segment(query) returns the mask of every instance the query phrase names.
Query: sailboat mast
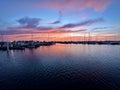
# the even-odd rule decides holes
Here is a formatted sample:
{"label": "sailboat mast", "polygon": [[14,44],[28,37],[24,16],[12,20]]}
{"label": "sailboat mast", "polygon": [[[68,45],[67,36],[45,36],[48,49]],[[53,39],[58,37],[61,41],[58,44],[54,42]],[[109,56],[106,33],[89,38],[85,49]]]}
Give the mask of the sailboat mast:
{"label": "sailboat mast", "polygon": [[33,42],[33,35],[31,31],[31,39]]}
{"label": "sailboat mast", "polygon": [[1,41],[4,42],[4,38],[2,32],[0,33],[1,35]]}

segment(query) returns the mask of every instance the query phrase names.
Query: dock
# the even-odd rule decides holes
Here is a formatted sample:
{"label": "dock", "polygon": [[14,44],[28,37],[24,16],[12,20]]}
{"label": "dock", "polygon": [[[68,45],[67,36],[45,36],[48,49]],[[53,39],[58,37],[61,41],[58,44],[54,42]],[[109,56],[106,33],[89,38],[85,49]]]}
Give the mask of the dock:
{"label": "dock", "polygon": [[9,47],[9,50],[25,50],[26,48],[30,49],[34,49],[39,47],[42,46],[50,46],[56,44],[53,42],[46,42],[32,41],[14,41],[12,42],[0,42],[0,50],[7,50]]}

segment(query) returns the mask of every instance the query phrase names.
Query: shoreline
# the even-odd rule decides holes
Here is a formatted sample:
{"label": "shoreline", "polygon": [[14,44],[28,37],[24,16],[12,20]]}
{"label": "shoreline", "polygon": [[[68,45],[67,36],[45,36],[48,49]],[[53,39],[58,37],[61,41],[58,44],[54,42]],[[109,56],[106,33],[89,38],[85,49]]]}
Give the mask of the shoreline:
{"label": "shoreline", "polygon": [[0,42],[0,50],[25,50],[26,48],[30,49],[34,49],[39,47],[42,46],[49,46],[57,44],[76,44],[91,45],[120,45],[120,41],[48,41],[50,42],[42,41],[44,42],[36,41],[15,41],[11,42]]}

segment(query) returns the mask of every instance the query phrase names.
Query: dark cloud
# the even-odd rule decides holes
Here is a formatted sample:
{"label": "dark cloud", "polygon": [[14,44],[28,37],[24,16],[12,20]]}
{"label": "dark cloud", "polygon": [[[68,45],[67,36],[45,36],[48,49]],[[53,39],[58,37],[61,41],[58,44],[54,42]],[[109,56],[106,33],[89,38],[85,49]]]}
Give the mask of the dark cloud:
{"label": "dark cloud", "polygon": [[[39,30],[37,31],[42,30],[48,30],[53,28],[46,26],[47,27],[39,26],[41,19],[39,18],[35,18],[25,17],[23,18],[22,18],[16,21],[22,26],[18,27],[9,27],[9,29],[21,29],[19,30],[23,29],[27,29],[30,30],[27,28],[30,28],[34,30]],[[59,23],[57,20],[56,22],[52,22],[55,23]]]}
{"label": "dark cloud", "polygon": [[39,23],[41,20],[40,18],[32,18],[28,17],[24,17],[16,21],[23,27],[30,28],[34,28],[38,27]]}
{"label": "dark cloud", "polygon": [[50,23],[48,24],[58,24],[62,22],[59,21],[55,21]]}
{"label": "dark cloud", "polygon": [[70,33],[80,32],[84,32],[88,30],[86,29],[83,29],[79,30],[62,30],[57,32],[69,32],[67,33],[71,32]]}
{"label": "dark cloud", "polygon": [[112,27],[97,27],[92,29],[93,31],[106,29],[110,28]]}
{"label": "dark cloud", "polygon": [[[52,33],[59,32],[66,32],[64,33],[69,32],[83,32],[87,31],[87,29],[79,30],[75,30],[75,31],[70,29],[80,26],[86,26],[102,22],[105,20],[103,18],[99,18],[92,20],[90,20],[74,24],[75,23],[71,24],[67,24],[61,27],[54,27],[56,28],[45,26],[39,26],[39,23],[41,19],[37,18],[33,18],[25,17],[23,18],[22,18],[16,21],[22,26],[14,27],[8,27],[5,31],[6,34],[24,34],[32,32],[33,33],[39,33],[37,32],[41,33],[52,32],[50,33],[54,32]],[[61,22],[60,21],[56,21],[55,23],[54,21],[54,24],[57,23]],[[99,28],[94,28],[94,30],[101,29]]]}
{"label": "dark cloud", "polygon": [[97,19],[85,21],[86,22],[75,23],[77,24],[67,24],[60,28],[73,28],[79,26],[86,26],[91,25],[96,23],[103,22],[105,20],[102,18],[97,18]]}
{"label": "dark cloud", "polygon": [[35,29],[40,30],[50,30],[54,28],[49,27],[38,27]]}
{"label": "dark cloud", "polygon": [[4,35],[8,35],[17,34],[26,34],[31,32],[25,31],[18,30],[20,31],[16,30],[7,30],[3,32]]}

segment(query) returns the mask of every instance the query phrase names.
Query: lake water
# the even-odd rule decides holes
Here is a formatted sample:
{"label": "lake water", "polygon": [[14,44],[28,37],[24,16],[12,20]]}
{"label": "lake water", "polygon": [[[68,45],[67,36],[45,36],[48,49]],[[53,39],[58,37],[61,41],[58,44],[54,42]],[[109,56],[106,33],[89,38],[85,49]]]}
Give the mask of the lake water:
{"label": "lake water", "polygon": [[32,89],[35,90],[83,90],[87,89],[88,90],[95,90],[93,89],[100,90],[120,90],[120,45],[72,45],[56,44],[58,45],[48,46],[43,46],[36,49],[31,50],[27,49],[23,51],[10,51],[9,53],[6,51],[0,51],[0,90],[19,90],[17,89],[23,90],[21,89],[30,90]]}

